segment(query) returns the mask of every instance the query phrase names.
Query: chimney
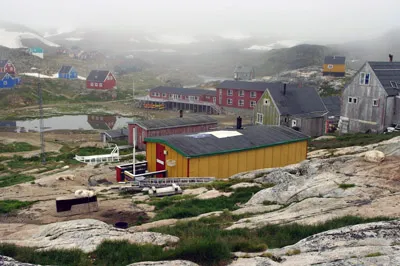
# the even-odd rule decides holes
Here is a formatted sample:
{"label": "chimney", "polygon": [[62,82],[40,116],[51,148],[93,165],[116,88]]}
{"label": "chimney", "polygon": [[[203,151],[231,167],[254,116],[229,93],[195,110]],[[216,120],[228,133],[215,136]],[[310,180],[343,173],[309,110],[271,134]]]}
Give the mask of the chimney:
{"label": "chimney", "polygon": [[288,84],[284,83],[283,91],[283,95],[286,95],[286,89],[287,85]]}
{"label": "chimney", "polygon": [[182,118],[183,116],[183,110],[181,110],[183,109],[179,110],[179,117]]}
{"label": "chimney", "polygon": [[242,119],[239,115],[237,118],[236,129],[241,129],[242,127]]}
{"label": "chimney", "polygon": [[393,62],[393,55],[391,54],[389,54],[389,61],[392,62]]}

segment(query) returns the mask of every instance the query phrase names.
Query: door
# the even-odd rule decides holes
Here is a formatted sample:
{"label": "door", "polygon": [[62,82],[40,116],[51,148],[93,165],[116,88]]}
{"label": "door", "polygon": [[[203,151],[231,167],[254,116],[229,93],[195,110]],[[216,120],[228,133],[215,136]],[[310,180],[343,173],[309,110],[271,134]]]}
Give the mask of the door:
{"label": "door", "polygon": [[[165,156],[164,152],[165,148],[163,145],[157,143],[156,146],[156,171],[166,170],[165,169]],[[162,174],[158,174],[157,177],[163,177],[163,175]]]}

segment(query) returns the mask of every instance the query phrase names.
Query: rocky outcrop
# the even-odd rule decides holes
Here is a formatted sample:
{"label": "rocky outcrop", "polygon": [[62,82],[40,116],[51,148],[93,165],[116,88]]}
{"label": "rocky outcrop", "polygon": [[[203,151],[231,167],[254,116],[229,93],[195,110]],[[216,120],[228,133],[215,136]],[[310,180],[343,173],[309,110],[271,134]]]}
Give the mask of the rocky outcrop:
{"label": "rocky outcrop", "polygon": [[189,261],[181,260],[175,260],[173,261],[159,261],[153,262],[153,261],[134,263],[127,266],[198,266],[198,264]]}
{"label": "rocky outcrop", "polygon": [[[357,154],[325,159],[311,159],[298,164],[282,168],[266,169],[254,176],[256,182],[276,184],[275,186],[262,190],[255,194],[243,207],[248,208],[265,204],[274,204],[287,206],[278,210],[245,218],[234,223],[227,229],[242,228],[254,228],[270,224],[277,224],[294,222],[305,223],[322,222],[337,217],[347,215],[357,215],[365,217],[384,216],[396,217],[400,215],[400,210],[398,202],[400,198],[400,173],[399,157],[388,156],[384,161],[378,163],[365,161],[364,157]],[[251,173],[243,174],[248,177]]]}
{"label": "rocky outcrop", "polygon": [[171,243],[175,243],[179,241],[178,237],[152,232],[133,232],[128,230],[118,229],[98,220],[88,219],[75,220],[64,222],[60,222],[46,225],[38,226],[9,235],[2,239],[0,239],[0,243],[11,243],[22,246],[36,247],[40,250],[57,249],[80,249],[85,252],[93,252],[99,244],[105,240],[126,240],[132,243],[140,244],[167,245]]}
{"label": "rocky outcrop", "polygon": [[383,152],[375,150],[373,150],[365,153],[364,158],[367,162],[378,163],[382,162],[385,158],[385,154]]}
{"label": "rocky outcrop", "polygon": [[39,266],[41,265],[25,263],[19,262],[15,260],[12,258],[5,256],[0,255],[0,265],[3,266]]}
{"label": "rocky outcrop", "polygon": [[257,187],[261,187],[261,185],[257,183],[253,183],[244,182],[240,183],[230,186],[232,187],[229,188],[235,190],[241,188]]}
{"label": "rocky outcrop", "polygon": [[254,257],[252,258],[239,258],[233,261],[229,266],[275,266],[282,265],[268,258],[262,257]]}

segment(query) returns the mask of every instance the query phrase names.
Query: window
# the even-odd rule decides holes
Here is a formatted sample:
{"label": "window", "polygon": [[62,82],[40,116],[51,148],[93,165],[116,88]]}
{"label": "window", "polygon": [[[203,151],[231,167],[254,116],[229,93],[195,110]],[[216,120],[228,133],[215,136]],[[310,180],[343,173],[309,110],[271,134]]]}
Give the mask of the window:
{"label": "window", "polygon": [[366,73],[362,72],[360,74],[360,85],[366,85],[370,84],[370,73]]}
{"label": "window", "polygon": [[357,102],[357,98],[355,97],[348,97],[348,103],[352,103],[356,104]]}
{"label": "window", "polygon": [[94,86],[94,83],[92,82],[91,81],[90,86]]}
{"label": "window", "polygon": [[199,101],[199,97],[197,96],[195,96],[195,100],[198,101]]}
{"label": "window", "polygon": [[256,98],[256,92],[252,91],[251,93],[250,91],[250,98]]}
{"label": "window", "polygon": [[238,100],[238,106],[244,106],[244,100]]}
{"label": "window", "polygon": [[166,97],[168,95],[166,93],[162,93],[162,97]]}
{"label": "window", "polygon": [[261,113],[257,113],[256,122],[258,124],[263,124],[263,114]]}
{"label": "window", "polygon": [[352,103],[352,97],[348,97],[348,103]]}
{"label": "window", "polygon": [[160,93],[158,91],[156,94],[157,97],[160,97]]}
{"label": "window", "polygon": [[353,99],[353,103],[356,104],[357,102],[357,98],[354,97]]}
{"label": "window", "polygon": [[296,120],[292,120],[292,127],[296,127],[297,125],[297,121]]}
{"label": "window", "polygon": [[229,99],[228,97],[227,101],[227,105],[232,105],[232,99]]}
{"label": "window", "polygon": [[240,90],[238,93],[239,97],[244,97],[244,90]]}
{"label": "window", "polygon": [[156,96],[156,93],[154,92],[151,93],[152,96]]}
{"label": "window", "polygon": [[286,116],[284,119],[284,122],[288,122],[288,118]]}
{"label": "window", "polygon": [[333,69],[333,65],[331,64],[330,64],[326,67],[329,69]]}
{"label": "window", "polygon": [[103,84],[101,83],[99,83],[99,87],[103,87]]}
{"label": "window", "polygon": [[7,85],[7,81],[5,81],[4,80],[3,85]]}
{"label": "window", "polygon": [[95,86],[96,87],[98,87],[98,83],[96,81]]}
{"label": "window", "polygon": [[233,90],[228,90],[227,93],[228,96],[232,96],[233,94]]}
{"label": "window", "polygon": [[209,99],[210,99],[210,96],[207,96],[204,98]]}
{"label": "window", "polygon": [[374,99],[373,102],[373,106],[375,107],[379,106],[379,99]]}
{"label": "window", "polygon": [[250,107],[254,108],[256,105],[256,101],[250,101]]}

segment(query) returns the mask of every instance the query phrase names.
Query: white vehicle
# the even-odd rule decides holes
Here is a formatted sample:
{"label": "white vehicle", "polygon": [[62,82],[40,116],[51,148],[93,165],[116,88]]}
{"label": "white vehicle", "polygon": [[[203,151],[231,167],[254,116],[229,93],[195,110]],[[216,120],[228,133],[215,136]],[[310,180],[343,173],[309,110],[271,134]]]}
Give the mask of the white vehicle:
{"label": "white vehicle", "polygon": [[392,126],[387,128],[387,131],[388,133],[393,132],[400,132],[400,124],[396,124],[398,125],[392,125]]}

